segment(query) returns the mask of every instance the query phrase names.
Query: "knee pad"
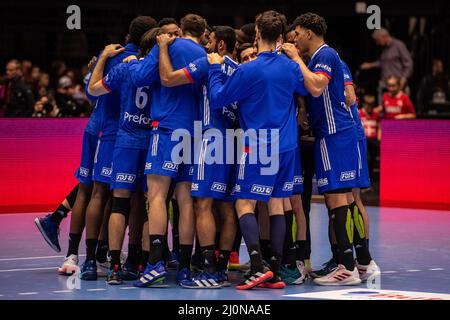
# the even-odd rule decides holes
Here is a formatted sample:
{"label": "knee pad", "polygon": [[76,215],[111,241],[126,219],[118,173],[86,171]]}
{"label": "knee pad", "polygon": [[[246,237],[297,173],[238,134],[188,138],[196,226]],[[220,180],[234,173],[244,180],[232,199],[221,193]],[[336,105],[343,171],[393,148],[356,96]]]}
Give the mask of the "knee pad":
{"label": "knee pad", "polygon": [[125,216],[126,220],[129,217],[131,204],[130,203],[130,198],[125,198],[113,197],[112,202],[112,208],[111,212],[114,213],[119,213]]}

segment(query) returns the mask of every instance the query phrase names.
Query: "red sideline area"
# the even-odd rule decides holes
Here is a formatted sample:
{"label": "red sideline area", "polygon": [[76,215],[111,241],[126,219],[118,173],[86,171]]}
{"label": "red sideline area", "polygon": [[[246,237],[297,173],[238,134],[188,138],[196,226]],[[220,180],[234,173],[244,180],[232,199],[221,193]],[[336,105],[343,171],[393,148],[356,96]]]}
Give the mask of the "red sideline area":
{"label": "red sideline area", "polygon": [[414,208],[421,208],[443,210],[450,210],[450,120],[383,120],[382,125],[382,133],[380,157],[380,206]]}
{"label": "red sideline area", "polygon": [[0,119],[0,213],[13,213],[46,211],[54,209],[57,204],[61,202],[77,183],[74,174],[79,164],[81,152],[82,136],[87,121],[86,117],[76,119]]}

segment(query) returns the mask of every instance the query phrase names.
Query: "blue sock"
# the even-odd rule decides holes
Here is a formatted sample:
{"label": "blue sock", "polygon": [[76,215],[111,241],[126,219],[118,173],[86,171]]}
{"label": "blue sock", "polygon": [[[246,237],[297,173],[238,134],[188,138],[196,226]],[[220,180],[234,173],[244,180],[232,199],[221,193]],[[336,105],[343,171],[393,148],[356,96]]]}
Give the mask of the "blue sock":
{"label": "blue sock", "polygon": [[284,215],[274,215],[270,217],[270,225],[271,257],[270,261],[271,269],[274,274],[278,274],[280,270],[284,243],[286,230],[286,221]]}
{"label": "blue sock", "polygon": [[257,221],[255,215],[252,213],[247,213],[239,218],[239,225],[249,253],[251,265],[251,270],[255,272],[259,272],[263,270],[263,266],[261,254],[259,244],[259,230]]}

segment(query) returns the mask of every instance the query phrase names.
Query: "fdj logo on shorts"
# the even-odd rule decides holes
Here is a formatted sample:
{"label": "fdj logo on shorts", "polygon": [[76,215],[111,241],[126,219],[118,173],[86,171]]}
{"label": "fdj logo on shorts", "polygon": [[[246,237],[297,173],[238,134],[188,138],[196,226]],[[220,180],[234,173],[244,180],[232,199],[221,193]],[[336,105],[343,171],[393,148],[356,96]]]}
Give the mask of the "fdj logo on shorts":
{"label": "fdj logo on shorts", "polygon": [[293,185],[295,185],[291,182],[286,182],[283,187],[283,191],[292,191],[293,189]]}
{"label": "fdj logo on shorts", "polygon": [[89,169],[83,167],[79,167],[79,172],[80,176],[84,177],[88,177],[89,175]]}
{"label": "fdj logo on shorts", "polygon": [[145,166],[145,170],[150,170],[152,166],[152,163],[146,162]]}
{"label": "fdj logo on shorts", "polygon": [[191,191],[198,191],[199,188],[199,184],[197,183],[192,183],[191,186]]}
{"label": "fdj logo on shorts", "polygon": [[178,164],[176,164],[170,161],[165,161],[162,167],[165,171],[166,170],[177,172],[178,170]]}
{"label": "fdj logo on shorts", "polygon": [[319,182],[317,182],[319,187],[321,187],[327,185],[328,185],[328,179],[326,178],[322,178],[317,181]]}
{"label": "fdj logo on shorts", "polygon": [[251,189],[251,193],[259,194],[264,195],[271,195],[273,188],[273,187],[261,185],[253,184]]}
{"label": "fdj logo on shorts", "polygon": [[116,178],[116,182],[133,183],[135,181],[136,175],[132,174],[122,173],[117,173]]}
{"label": "fdj logo on shorts", "polygon": [[303,176],[294,176],[294,182],[293,180],[294,185],[299,185],[303,184],[304,179]]}
{"label": "fdj logo on shorts", "polygon": [[341,172],[340,181],[347,181],[354,180],[356,177],[356,171],[354,170],[351,171]]}
{"label": "fdj logo on shorts", "polygon": [[212,191],[215,191],[225,193],[226,191],[226,184],[217,182],[214,182],[211,188]]}
{"label": "fdj logo on shorts", "polygon": [[112,173],[112,169],[111,168],[103,167],[101,173],[102,176],[110,177]]}

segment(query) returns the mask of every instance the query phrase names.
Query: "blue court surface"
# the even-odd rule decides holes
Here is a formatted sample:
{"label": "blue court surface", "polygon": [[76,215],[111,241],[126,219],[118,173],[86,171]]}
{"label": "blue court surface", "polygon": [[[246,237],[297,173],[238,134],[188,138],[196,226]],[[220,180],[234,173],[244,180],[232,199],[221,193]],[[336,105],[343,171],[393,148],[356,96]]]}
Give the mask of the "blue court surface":
{"label": "blue court surface", "polygon": [[[327,297],[327,293],[333,295],[331,291],[349,289],[364,293],[377,293],[379,289],[391,291],[417,292],[450,296],[450,212],[426,210],[368,207],[371,222],[370,245],[372,255],[382,271],[381,281],[373,289],[364,284],[358,287],[319,287],[310,282],[297,286],[289,286],[284,290],[255,289],[247,291],[238,291],[232,287],[213,290],[184,289],[174,284],[174,275],[169,276],[170,288],[160,288],[140,289],[132,287],[131,283],[126,283],[120,286],[109,287],[102,278],[95,282],[83,282],[69,277],[58,275],[55,269],[62,263],[67,246],[67,239],[69,223],[68,218],[62,223],[61,240],[62,252],[57,254],[48,247],[33,223],[34,218],[42,213],[24,214],[0,214],[0,299],[16,300],[25,299],[87,299],[96,300],[119,299],[136,300],[141,299],[164,300],[188,300],[255,299],[259,300],[280,299],[302,299]],[[318,267],[330,257],[329,245],[327,238],[327,213],[323,204],[313,204],[311,213],[312,261],[313,267]],[[241,248],[241,263],[247,261],[248,257],[244,244]],[[236,283],[242,275],[238,273],[230,273],[232,282]],[[84,252],[84,241],[82,241],[81,252]],[[84,255],[79,260],[84,261]]]}

